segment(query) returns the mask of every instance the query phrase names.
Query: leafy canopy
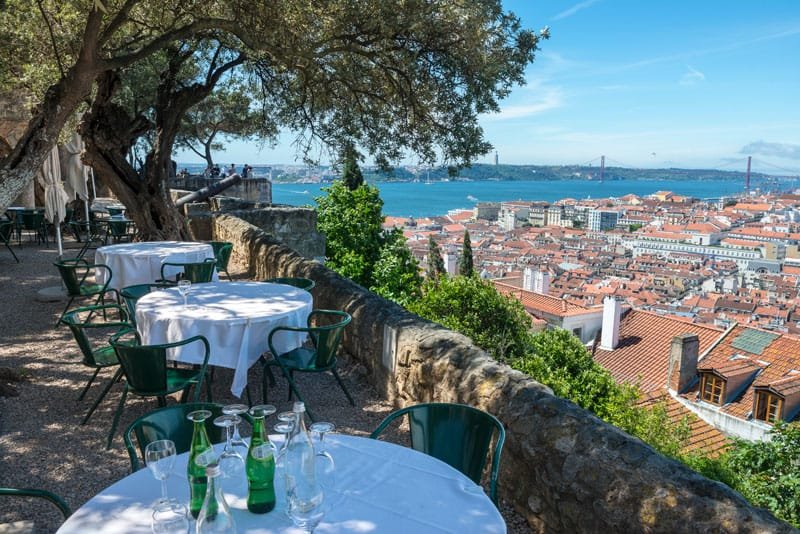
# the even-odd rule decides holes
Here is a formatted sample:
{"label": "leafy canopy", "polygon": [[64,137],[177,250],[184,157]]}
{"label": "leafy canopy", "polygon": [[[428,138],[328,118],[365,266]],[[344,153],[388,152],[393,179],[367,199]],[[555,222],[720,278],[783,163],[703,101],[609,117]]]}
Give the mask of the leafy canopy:
{"label": "leafy canopy", "polygon": [[422,297],[408,306],[409,310],[425,318],[439,323],[448,328],[464,334],[471,338],[473,342],[500,360],[522,356],[526,350],[531,322],[530,318],[518,300],[499,294],[492,284],[475,277],[457,276],[428,279],[423,283]]}
{"label": "leafy canopy", "polygon": [[418,263],[405,243],[405,238],[401,230],[397,228],[385,234],[384,243],[380,250],[379,257],[373,268],[373,284],[371,290],[384,297],[405,306],[418,298],[421,294],[422,277],[419,272],[419,267]]}

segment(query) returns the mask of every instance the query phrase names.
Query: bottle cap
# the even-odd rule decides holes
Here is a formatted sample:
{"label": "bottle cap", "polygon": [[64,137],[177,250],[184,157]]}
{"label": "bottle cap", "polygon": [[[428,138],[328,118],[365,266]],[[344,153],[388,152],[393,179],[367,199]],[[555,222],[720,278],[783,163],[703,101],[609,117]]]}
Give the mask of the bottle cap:
{"label": "bottle cap", "polygon": [[302,413],[306,411],[305,408],[304,402],[299,401],[295,401],[293,407],[293,411],[297,413],[297,412],[301,412]]}

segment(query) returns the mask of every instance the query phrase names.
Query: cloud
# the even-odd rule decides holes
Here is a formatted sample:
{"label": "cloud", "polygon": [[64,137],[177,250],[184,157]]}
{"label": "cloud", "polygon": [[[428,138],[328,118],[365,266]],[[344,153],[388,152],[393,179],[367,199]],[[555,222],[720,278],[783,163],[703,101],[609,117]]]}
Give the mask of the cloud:
{"label": "cloud", "polygon": [[800,145],[784,143],[777,143],[760,141],[756,141],[748,144],[741,149],[739,153],[746,154],[759,154],[765,156],[771,156],[788,159],[800,160]]}
{"label": "cloud", "polygon": [[560,20],[569,17],[582,10],[591,6],[600,0],[585,0],[585,1],[578,3],[556,15],[552,20]]}
{"label": "cloud", "polygon": [[493,122],[505,120],[522,118],[542,113],[554,109],[559,108],[563,106],[563,94],[560,88],[543,89],[541,94],[537,94],[538,100],[532,102],[521,104],[502,106],[500,112],[495,114],[483,116],[483,120]]}
{"label": "cloud", "polygon": [[685,86],[694,85],[705,80],[705,76],[703,73],[692,67],[687,65],[688,72],[685,73],[679,82],[680,84]]}

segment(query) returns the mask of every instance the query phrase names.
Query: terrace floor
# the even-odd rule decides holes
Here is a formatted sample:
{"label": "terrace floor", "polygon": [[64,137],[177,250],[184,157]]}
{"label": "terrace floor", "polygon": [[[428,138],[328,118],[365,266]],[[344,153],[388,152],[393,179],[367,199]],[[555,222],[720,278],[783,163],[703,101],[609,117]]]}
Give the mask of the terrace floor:
{"label": "terrace floor", "polygon": [[[105,451],[105,441],[122,387],[120,383],[114,386],[86,426],[79,422],[114,371],[101,372],[83,402],[76,397],[92,372],[81,364],[74,338],[66,327],[52,328],[66,302],[39,302],[35,297],[39,289],[60,285],[60,278],[52,263],[58,260],[56,246],[44,247],[24,242],[22,247],[12,245],[22,263],[16,264],[5,246],[0,249],[0,366],[20,371],[27,377],[23,382],[13,384],[19,396],[0,397],[0,487],[35,487],[49,490],[61,495],[74,510],[104,488],[130,473],[130,464],[121,436],[124,429],[138,417],[157,407],[155,400],[129,396],[111,450]],[[351,407],[331,376],[298,376],[299,386],[321,419],[332,421],[339,432],[356,435],[368,435],[392,409],[391,404],[384,399],[363,379],[358,367],[345,360],[341,364],[341,374],[356,402],[356,407]],[[36,518],[38,532],[54,532],[62,520],[55,508],[37,499],[5,499],[0,505],[0,523]],[[217,368],[213,390],[214,401],[222,403],[240,402],[229,392],[232,370]],[[277,387],[270,390],[270,400],[280,411],[290,409],[285,381],[278,378]],[[507,506],[500,506],[511,533],[529,532],[524,520]],[[260,399],[261,368],[255,365],[250,371],[249,379],[255,400]],[[80,245],[67,239],[64,257],[72,257]],[[234,278],[244,278],[244,267],[232,265],[230,270]],[[167,400],[171,404],[177,402],[176,395]]]}

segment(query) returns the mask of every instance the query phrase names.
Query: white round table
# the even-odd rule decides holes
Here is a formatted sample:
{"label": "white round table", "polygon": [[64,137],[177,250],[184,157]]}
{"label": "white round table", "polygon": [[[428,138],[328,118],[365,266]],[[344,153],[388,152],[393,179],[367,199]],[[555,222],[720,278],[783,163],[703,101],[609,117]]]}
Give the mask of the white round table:
{"label": "white round table", "polygon": [[[335,434],[325,436],[326,447],[333,457],[336,465],[333,489],[324,488],[324,517],[314,534],[349,533],[401,534],[440,533],[506,533],[506,527],[503,518],[481,487],[459,472],[441,461],[412,449],[372,439]],[[160,484],[146,467],[112,485],[83,505],[59,528],[58,533],[149,533],[153,503],[160,495]],[[282,477],[279,469],[275,481],[277,503],[273,511],[266,514],[251,514],[246,509],[246,482],[223,480],[223,486],[239,534],[298,533],[303,531],[294,527],[285,512],[286,502]],[[173,473],[168,480],[168,495],[186,504],[189,497],[186,469],[187,453],[178,456]]]}
{"label": "white round table", "polygon": [[[100,247],[95,251],[95,264],[104,264],[111,268],[112,276],[109,287],[118,290],[131,285],[152,283],[161,278],[161,266],[164,262],[187,263],[201,262],[208,258],[215,258],[213,248],[209,243],[168,241],[155,241],[151,242],[124,243]],[[101,284],[105,283],[105,271],[100,270],[98,274],[96,283]],[[170,269],[165,274],[172,277],[179,272],[179,268]],[[216,271],[213,276],[218,280]],[[109,218],[110,221],[117,220]]]}
{"label": "white round table", "polygon": [[[184,306],[183,299],[176,288],[152,292],[139,299],[136,305],[136,324],[144,344],[160,344],[178,341],[197,335],[205,335],[211,347],[209,364],[235,369],[231,392],[239,397],[247,383],[247,371],[268,348],[267,339],[270,331],[277,326],[305,326],[313,305],[312,295],[306,291],[287,285],[256,282],[218,282],[192,285],[188,298],[188,305]],[[272,339],[278,351],[285,352],[300,346],[307,337],[305,333],[281,332]],[[187,363],[202,363],[202,344],[195,343],[173,351],[170,358]]]}

